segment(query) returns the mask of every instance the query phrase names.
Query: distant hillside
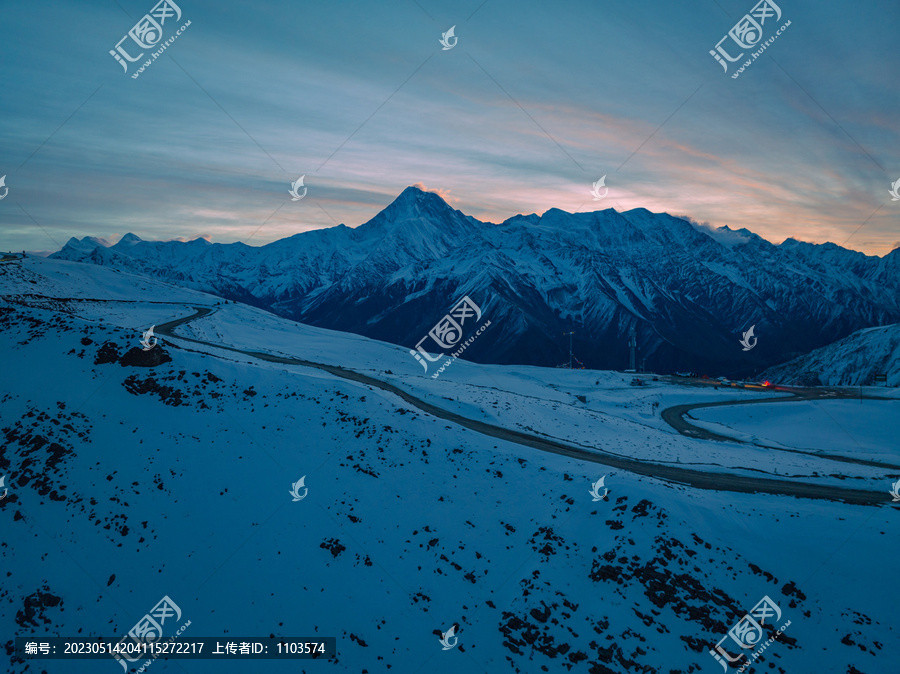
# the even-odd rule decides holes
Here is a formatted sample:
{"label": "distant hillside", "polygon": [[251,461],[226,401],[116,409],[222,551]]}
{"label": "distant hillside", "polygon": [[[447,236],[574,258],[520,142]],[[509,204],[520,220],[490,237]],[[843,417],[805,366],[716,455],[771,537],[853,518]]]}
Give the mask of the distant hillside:
{"label": "distant hillside", "polygon": [[843,385],[863,385],[874,384],[874,373],[887,373],[887,385],[894,387],[900,386],[900,324],[860,330],[841,340],[780,365],[770,368],[761,376],[776,382],[788,383],[795,381],[802,384]]}

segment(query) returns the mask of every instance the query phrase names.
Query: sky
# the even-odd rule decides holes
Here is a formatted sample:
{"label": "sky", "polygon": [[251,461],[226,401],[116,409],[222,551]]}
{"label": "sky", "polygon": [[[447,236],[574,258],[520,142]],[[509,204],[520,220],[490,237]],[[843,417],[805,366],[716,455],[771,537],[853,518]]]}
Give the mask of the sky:
{"label": "sky", "polygon": [[[644,208],[686,217],[713,227],[746,228],[777,244],[789,237],[816,243],[829,241],[876,256],[900,246],[900,204],[889,192],[900,176],[899,4],[894,0],[868,2],[784,0],[763,7],[762,40],[743,50],[727,34],[758,6],[745,0],[603,1],[420,0],[319,2],[175,0],[156,45],[142,50],[127,33],[156,6],[154,0],[8,1],[0,27],[0,176],[6,175],[0,203],[0,250],[55,251],[72,237],[97,236],[114,242],[130,231],[147,240],[194,239],[261,245],[302,231],[367,222],[410,184],[438,192],[455,208],[484,221],[499,222],[520,213]],[[124,69],[110,53],[122,39],[124,53],[141,58]],[[721,40],[725,54],[742,57],[724,69],[710,53]],[[303,175],[306,195],[294,202],[288,190]],[[172,43],[136,77],[139,68],[167,39]],[[736,78],[739,68],[766,40],[773,40]],[[446,50],[439,40],[453,25],[455,34]],[[604,175],[605,185],[596,201],[590,189]]]}

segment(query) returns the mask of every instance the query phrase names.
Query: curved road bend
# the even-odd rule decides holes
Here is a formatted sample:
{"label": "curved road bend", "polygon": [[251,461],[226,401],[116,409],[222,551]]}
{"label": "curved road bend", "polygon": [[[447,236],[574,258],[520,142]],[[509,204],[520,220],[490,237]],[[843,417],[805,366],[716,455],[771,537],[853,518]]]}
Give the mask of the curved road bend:
{"label": "curved road bend", "polygon": [[394,385],[355,371],[336,366],[230,347],[173,334],[174,328],[212,313],[212,308],[195,307],[197,314],[155,326],[155,333],[215,348],[238,353],[269,362],[297,365],[319,369],[341,378],[378,388],[391,393],[424,412],[484,435],[539,450],[627,471],[641,475],[684,484],[701,489],[750,493],[761,493],[841,501],[852,504],[870,505],[888,502],[890,497],[886,488],[883,493],[756,477],[701,471],[661,464],[610,454],[597,449],[567,444],[471,419],[435,406],[400,389]]}
{"label": "curved road bend", "polygon": [[[870,460],[780,447],[745,441],[735,438],[719,434],[686,421],[683,416],[693,409],[725,406],[792,402],[825,399],[829,400],[842,399],[857,399],[857,396],[847,392],[829,389],[803,389],[788,391],[779,390],[790,393],[792,397],[770,397],[748,400],[703,402],[678,405],[664,409],[661,413],[662,419],[681,434],[696,439],[747,444],[772,450],[806,455],[826,460],[870,466],[896,471],[900,471],[900,466],[893,464]],[[866,399],[881,400],[892,400],[892,399],[873,396],[865,396]]]}

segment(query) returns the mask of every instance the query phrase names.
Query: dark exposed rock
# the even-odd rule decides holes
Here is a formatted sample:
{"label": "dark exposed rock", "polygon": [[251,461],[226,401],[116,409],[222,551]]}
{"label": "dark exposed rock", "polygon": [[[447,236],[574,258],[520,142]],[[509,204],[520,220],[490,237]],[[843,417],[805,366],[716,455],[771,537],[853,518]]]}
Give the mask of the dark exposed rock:
{"label": "dark exposed rock", "polygon": [[127,391],[135,395],[141,395],[151,393],[156,393],[166,405],[175,406],[183,405],[182,390],[165,385],[159,384],[155,378],[151,377],[141,380],[136,375],[132,375],[124,380],[123,384]]}
{"label": "dark exposed rock", "polygon": [[49,592],[49,587],[45,584],[43,588],[24,598],[23,604],[23,608],[16,613],[16,622],[21,628],[32,627],[38,627],[51,624],[51,620],[44,615],[45,609],[60,606],[62,602],[61,597],[56,596]]}
{"label": "dark exposed rock", "polygon": [[783,595],[789,596],[793,596],[800,600],[806,600],[806,595],[801,591],[797,588],[793,581],[791,581],[784,585],[781,591]]}
{"label": "dark exposed rock", "polygon": [[119,352],[118,345],[113,342],[105,342],[99,349],[94,362],[95,365],[119,362]]}
{"label": "dark exposed rock", "polygon": [[122,366],[143,367],[154,367],[172,361],[171,357],[161,346],[158,346],[146,351],[141,348],[134,347],[122,356],[120,363]]}
{"label": "dark exposed rock", "polygon": [[324,549],[329,550],[334,557],[339,556],[342,552],[346,550],[346,547],[340,543],[338,539],[327,539],[320,544],[320,548]]}

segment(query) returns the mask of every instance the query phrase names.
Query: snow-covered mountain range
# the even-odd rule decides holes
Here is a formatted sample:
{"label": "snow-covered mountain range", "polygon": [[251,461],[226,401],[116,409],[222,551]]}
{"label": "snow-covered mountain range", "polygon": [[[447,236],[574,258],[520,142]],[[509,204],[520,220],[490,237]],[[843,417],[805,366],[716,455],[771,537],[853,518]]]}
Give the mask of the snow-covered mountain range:
{"label": "snow-covered mountain range", "polygon": [[[786,363],[767,369],[762,376],[769,380],[784,383],[794,382],[804,385],[825,385],[846,386],[882,384],[891,387],[900,387],[900,324],[860,330],[832,344],[796,358]],[[875,374],[885,374],[885,382],[875,382]]]}
{"label": "snow-covered mountain range", "polygon": [[[790,239],[777,246],[746,230],[708,229],[671,215],[638,209],[621,213],[611,210],[572,214],[554,208],[541,215],[518,215],[500,224],[483,223],[454,209],[436,194],[409,187],[377,216],[357,228],[343,226],[302,233],[257,248],[240,243],[214,245],[204,240],[151,242],[129,233],[113,246],[92,237],[71,240],[52,258],[89,262],[135,272],[261,307],[294,320],[414,347],[463,295],[469,295],[491,321],[494,339],[477,341],[466,352],[466,358],[480,362],[557,365],[568,360],[568,331],[574,331],[574,355],[589,368],[627,368],[629,333],[636,332],[638,360],[654,371],[686,370],[743,376],[818,348],[860,329],[900,321],[900,248],[880,259],[829,244],[815,245]],[[738,340],[753,325],[757,344],[746,352]]]}

